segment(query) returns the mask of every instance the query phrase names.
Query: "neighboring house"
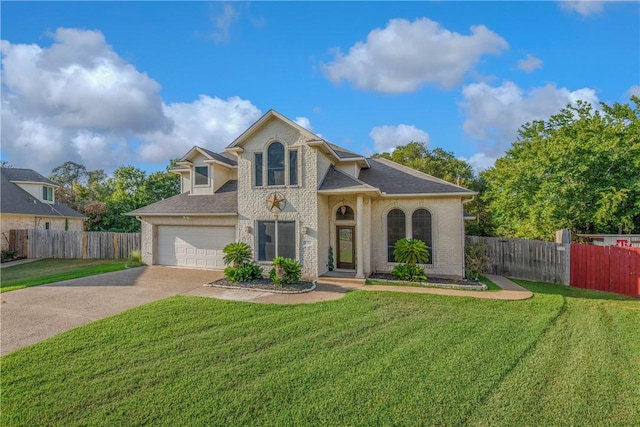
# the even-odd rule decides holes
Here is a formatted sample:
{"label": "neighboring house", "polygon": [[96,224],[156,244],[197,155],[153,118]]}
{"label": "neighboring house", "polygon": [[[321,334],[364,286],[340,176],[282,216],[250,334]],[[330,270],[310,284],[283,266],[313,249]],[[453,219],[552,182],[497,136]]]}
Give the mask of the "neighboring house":
{"label": "neighboring house", "polygon": [[633,247],[640,248],[640,235],[636,234],[578,234],[578,236],[586,239],[594,245],[601,246],[610,246]]}
{"label": "neighboring house", "polygon": [[0,212],[1,216],[0,225],[2,237],[2,250],[7,249],[9,242],[9,230],[16,229],[46,229],[59,230],[82,231],[85,217],[80,213],[63,204],[55,202],[55,188],[60,187],[32,169],[10,168],[1,168],[0,173]]}
{"label": "neighboring house", "polygon": [[434,276],[459,277],[464,276],[464,234],[463,203],[472,199],[477,193],[385,159],[368,158],[332,144],[271,109],[227,147],[225,153],[215,153],[200,147],[193,147],[178,163],[179,167],[171,171],[181,175],[181,194],[131,212],[141,221],[143,261],[148,264],[174,265],[220,269],[224,267],[222,250],[226,244],[235,241],[245,242],[253,248],[255,260],[267,266],[276,255],[299,259],[305,278],[315,278],[327,272],[329,248],[333,249],[336,268],[351,271],[355,277],[364,277],[373,272],[389,272],[394,267],[393,250],[396,241],[405,237],[422,239],[430,247],[430,260],[426,265],[427,273]]}

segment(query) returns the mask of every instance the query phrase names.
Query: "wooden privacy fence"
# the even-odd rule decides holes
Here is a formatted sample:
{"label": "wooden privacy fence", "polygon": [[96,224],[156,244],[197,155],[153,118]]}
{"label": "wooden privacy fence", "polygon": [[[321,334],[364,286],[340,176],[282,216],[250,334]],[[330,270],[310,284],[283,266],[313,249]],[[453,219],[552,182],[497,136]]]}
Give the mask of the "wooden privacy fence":
{"label": "wooden privacy fence", "polygon": [[31,230],[10,230],[9,247],[17,252],[19,256],[31,258],[84,258],[107,259],[127,259],[133,250],[140,250],[141,244],[141,233],[86,232],[37,229]]}
{"label": "wooden privacy fence", "polygon": [[640,297],[640,249],[614,246],[598,246],[582,244],[571,244],[571,277],[570,282],[571,286],[617,293],[634,297]]}
{"label": "wooden privacy fence", "polygon": [[569,284],[568,274],[569,270],[569,245],[564,245],[542,241],[474,236],[466,236],[466,244],[479,243],[484,244],[489,261],[487,267],[488,273],[534,281],[562,284]]}

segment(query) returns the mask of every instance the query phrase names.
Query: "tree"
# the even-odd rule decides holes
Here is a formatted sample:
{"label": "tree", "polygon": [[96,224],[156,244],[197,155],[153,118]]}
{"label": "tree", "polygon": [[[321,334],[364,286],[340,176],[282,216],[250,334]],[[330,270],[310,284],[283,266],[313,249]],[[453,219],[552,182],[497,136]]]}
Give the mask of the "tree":
{"label": "tree", "polygon": [[463,186],[468,186],[476,179],[472,168],[469,163],[464,160],[456,158],[452,152],[448,152],[441,148],[436,148],[431,151],[427,149],[423,142],[415,142],[415,141],[403,146],[398,146],[390,153],[386,153],[374,154],[373,157],[385,158],[455,184],[459,182]]}
{"label": "tree", "polygon": [[48,178],[60,186],[55,191],[56,200],[59,202],[65,203],[75,210],[79,208],[76,198],[75,187],[82,183],[87,174],[86,167],[80,164],[71,161],[67,161],[61,165],[54,168]]}
{"label": "tree", "polygon": [[546,121],[535,121],[522,126],[517,140],[503,158],[497,160],[495,166],[481,174],[488,188],[482,199],[491,211],[498,235],[511,237],[552,240],[556,229],[569,228],[575,233],[599,233],[640,232],[640,98],[631,97],[635,106],[616,104],[612,106],[602,103],[600,112],[584,101],[574,106],[569,105]]}

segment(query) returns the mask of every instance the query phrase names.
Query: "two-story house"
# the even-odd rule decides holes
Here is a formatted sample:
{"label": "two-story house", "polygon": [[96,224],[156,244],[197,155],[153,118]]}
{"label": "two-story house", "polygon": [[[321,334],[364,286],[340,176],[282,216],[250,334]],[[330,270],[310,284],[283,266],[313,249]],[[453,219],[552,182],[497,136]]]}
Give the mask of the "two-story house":
{"label": "two-story house", "polygon": [[66,205],[55,201],[55,189],[59,186],[32,169],[8,168],[3,167],[0,171],[0,183],[1,187],[0,210],[1,218],[0,222],[1,232],[2,250],[7,249],[9,244],[9,229],[44,229],[78,231],[83,231],[84,216]]}
{"label": "two-story house", "polygon": [[394,265],[393,250],[396,241],[404,237],[422,239],[430,249],[430,259],[426,265],[428,276],[464,277],[464,241],[463,204],[477,193],[385,159],[368,158],[335,145],[305,129],[277,112],[270,110],[229,145],[224,153],[215,153],[200,147],[194,147],[183,157],[173,171],[181,176],[182,194],[130,212],[142,222],[142,250],[144,263],[220,269],[224,267],[222,248],[232,241],[243,241],[252,246],[255,260],[266,265],[276,256],[295,258],[301,263],[304,277],[315,278],[328,271],[329,250],[333,251],[336,268],[352,272],[355,277],[365,277],[375,271],[391,271]]}

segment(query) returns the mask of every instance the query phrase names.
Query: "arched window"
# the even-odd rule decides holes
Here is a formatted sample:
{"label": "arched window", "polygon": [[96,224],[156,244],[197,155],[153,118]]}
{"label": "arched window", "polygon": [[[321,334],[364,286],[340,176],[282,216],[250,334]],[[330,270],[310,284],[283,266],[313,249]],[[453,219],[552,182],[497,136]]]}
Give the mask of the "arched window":
{"label": "arched window", "polygon": [[412,238],[422,240],[427,246],[429,250],[429,263],[431,263],[432,257],[432,222],[431,213],[425,209],[417,209],[412,216],[412,230],[413,234]]}
{"label": "arched window", "polygon": [[344,205],[338,208],[336,212],[336,221],[346,220],[350,220],[353,221],[355,217],[354,216],[354,212],[352,208],[348,206]]}
{"label": "arched window", "polygon": [[395,262],[394,254],[393,254],[395,247],[395,243],[406,236],[406,224],[405,215],[403,211],[399,209],[392,209],[387,215],[387,234],[388,256],[388,262]]}
{"label": "arched window", "polygon": [[269,147],[267,151],[267,185],[285,185],[285,153],[284,146],[278,142],[274,142]]}

